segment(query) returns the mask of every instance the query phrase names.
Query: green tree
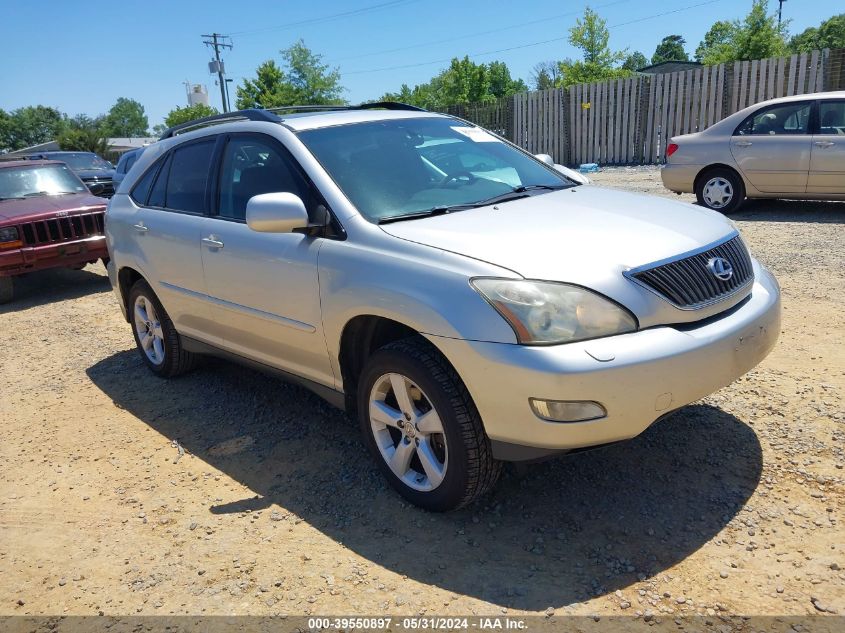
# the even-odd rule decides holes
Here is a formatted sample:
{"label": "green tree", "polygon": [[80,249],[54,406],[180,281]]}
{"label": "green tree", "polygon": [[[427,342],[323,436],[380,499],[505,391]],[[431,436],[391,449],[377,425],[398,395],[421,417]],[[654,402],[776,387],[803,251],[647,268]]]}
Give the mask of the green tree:
{"label": "green tree", "polygon": [[138,101],[120,96],[102,120],[101,131],[104,136],[113,137],[136,137],[148,135],[149,123],[144,108]]}
{"label": "green tree", "polygon": [[442,71],[428,82],[410,88],[407,84],[403,84],[398,93],[385,93],[380,100],[397,101],[433,110],[441,110],[451,105],[486,102],[527,90],[525,82],[520,79],[513,79],[509,69],[504,62],[494,61],[487,64],[477,64],[466,57],[452,59],[449,67]]}
{"label": "green tree", "polygon": [[712,25],[695,51],[695,59],[703,64],[712,65],[735,60],[734,42],[738,28],[735,22],[724,21],[717,21]]}
{"label": "green tree", "polygon": [[688,61],[689,57],[684,47],[686,40],[680,35],[668,35],[659,43],[651,59],[651,64],[656,64],[668,61]]}
{"label": "green tree", "polygon": [[712,26],[696,49],[695,58],[705,64],[715,64],[740,60],[752,60],[784,55],[788,50],[786,39],[787,23],[777,25],[777,15],[768,13],[768,0],[754,0],[751,10],[744,19],[731,22],[719,21]]}
{"label": "green tree", "polygon": [[58,135],[65,127],[65,116],[55,108],[38,105],[22,107],[10,112],[4,113],[0,117],[0,149],[17,150],[41,143],[56,139]]}
{"label": "green tree", "polygon": [[71,151],[79,151],[94,152],[102,156],[108,151],[108,140],[103,134],[100,128],[91,126],[89,127],[71,127],[66,129],[59,134],[57,140],[59,145],[62,150]]}
{"label": "green tree", "polygon": [[752,60],[785,55],[788,51],[786,39],[787,23],[778,25],[776,13],[768,14],[768,0],[755,0],[749,13],[740,25],[735,39],[736,59],[743,60]]}
{"label": "green tree", "polygon": [[823,21],[818,28],[810,27],[793,37],[789,44],[790,50],[794,53],[810,52],[814,50],[821,50],[825,48],[840,48],[845,47],[845,12],[831,17]]}
{"label": "green tree", "polygon": [[583,17],[576,20],[576,24],[569,31],[569,43],[583,52],[583,60],[574,61],[566,60],[558,63],[562,77],[558,83],[562,87],[578,84],[630,76],[632,71],[617,66],[626,59],[626,51],[613,51],[609,45],[610,34],[605,21],[598,14],[588,7]]}
{"label": "green tree", "polygon": [[242,85],[237,88],[236,106],[240,109],[261,107],[266,108],[289,105],[309,105],[340,104],[345,102],[342,98],[344,89],[340,83],[340,74],[338,68],[331,68],[322,62],[322,55],[313,53],[301,39],[288,48],[280,52],[285,66],[280,68],[273,60],[266,61],[257,68],[255,79],[245,79]]}
{"label": "green tree", "polygon": [[649,64],[648,60],[645,55],[638,51],[635,51],[628,55],[620,68],[633,72],[635,72]]}
{"label": "green tree", "polygon": [[213,115],[219,112],[214,108],[202,103],[199,103],[194,105],[182,107],[178,106],[169,112],[164,121],[164,128],[161,132],[168,128],[197,119]]}

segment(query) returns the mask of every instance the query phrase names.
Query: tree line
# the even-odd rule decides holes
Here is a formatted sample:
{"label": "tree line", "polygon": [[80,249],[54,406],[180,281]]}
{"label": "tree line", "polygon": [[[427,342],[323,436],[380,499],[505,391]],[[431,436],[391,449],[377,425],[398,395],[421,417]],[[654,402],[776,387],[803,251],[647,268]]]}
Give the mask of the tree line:
{"label": "tree line", "polygon": [[[740,20],[715,22],[690,56],[685,38],[676,34],[667,35],[657,44],[650,58],[640,51],[614,50],[610,45],[610,32],[605,19],[589,7],[568,31],[568,42],[580,52],[580,58],[544,61],[536,64],[527,83],[513,76],[505,61],[475,63],[467,56],[452,59],[450,64],[426,82],[412,86],[403,84],[398,91],[385,93],[372,101],[398,101],[437,111],[451,105],[491,101],[533,88],[539,90],[632,76],[646,66],[668,61],[696,61],[707,65],[742,60],[759,59],[828,48],[845,47],[845,13],[835,15],[793,36],[788,35],[789,21],[778,24],[776,13],[769,12],[769,0],[754,0],[749,13]],[[40,105],[24,107],[10,112],[0,111],[0,150],[13,150],[56,139],[63,149],[103,151],[106,137],[148,136],[149,124],[143,106],[135,100],[120,97],[106,114],[93,118],[83,115],[71,117],[53,108]],[[322,56],[314,52],[301,40],[280,52],[281,64],[270,58],[259,65],[253,78],[244,79],[236,91],[236,108],[269,108],[290,105],[326,105],[347,103],[340,70],[325,63]],[[216,109],[201,104],[193,106],[176,107],[167,114],[163,125],[154,125],[152,133],[159,134],[168,127],[217,113]]]}

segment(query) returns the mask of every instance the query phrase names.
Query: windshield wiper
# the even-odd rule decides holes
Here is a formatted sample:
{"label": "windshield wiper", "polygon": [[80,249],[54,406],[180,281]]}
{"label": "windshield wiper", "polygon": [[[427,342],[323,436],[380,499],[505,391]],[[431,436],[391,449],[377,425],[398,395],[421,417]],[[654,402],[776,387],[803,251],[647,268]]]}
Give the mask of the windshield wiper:
{"label": "windshield wiper", "polygon": [[4,201],[13,200],[22,200],[25,198],[21,196],[12,196],[10,197],[0,197],[0,202]]}
{"label": "windshield wiper", "polygon": [[424,218],[487,206],[503,202],[529,197],[529,191],[541,189],[546,190],[557,190],[566,188],[570,185],[520,185],[505,193],[473,203],[437,206],[427,210],[386,217],[379,220],[378,225],[400,221]]}
{"label": "windshield wiper", "polygon": [[23,195],[26,197],[35,197],[49,195],[70,195],[76,192],[68,192],[62,191],[58,192],[40,191],[38,192],[31,192]]}

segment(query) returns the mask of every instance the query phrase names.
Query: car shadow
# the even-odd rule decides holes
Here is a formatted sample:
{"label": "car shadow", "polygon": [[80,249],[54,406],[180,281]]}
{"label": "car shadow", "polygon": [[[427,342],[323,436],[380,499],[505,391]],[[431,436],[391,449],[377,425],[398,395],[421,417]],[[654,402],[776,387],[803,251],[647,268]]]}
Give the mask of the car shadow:
{"label": "car shadow", "polygon": [[97,264],[81,270],[62,268],[50,269],[29,273],[23,276],[14,277],[13,285],[14,293],[13,299],[10,303],[0,304],[0,314],[18,311],[55,302],[79,298],[91,294],[110,291],[108,277],[97,272],[97,267],[102,270],[101,264]]}
{"label": "car shadow", "polygon": [[762,199],[746,200],[737,212],[730,215],[731,219],[742,221],[793,222],[812,223],[836,223],[845,224],[845,202],[800,200]]}
{"label": "car shadow", "polygon": [[758,485],[762,468],[761,447],[753,430],[737,418],[716,407],[700,404],[682,409],[629,442],[522,467],[509,466],[494,493],[472,506],[449,514],[429,514],[405,503],[384,481],[359,440],[357,426],[347,416],[300,387],[222,361],[210,360],[196,371],[177,380],[163,381],[150,374],[134,350],[114,354],[87,369],[89,379],[119,406],[192,454],[250,489],[255,494],[234,502],[194,510],[219,514],[271,508],[284,516],[290,512],[373,563],[411,579],[508,608],[535,610],[557,608],[617,590],[668,569],[710,541],[738,513]]}

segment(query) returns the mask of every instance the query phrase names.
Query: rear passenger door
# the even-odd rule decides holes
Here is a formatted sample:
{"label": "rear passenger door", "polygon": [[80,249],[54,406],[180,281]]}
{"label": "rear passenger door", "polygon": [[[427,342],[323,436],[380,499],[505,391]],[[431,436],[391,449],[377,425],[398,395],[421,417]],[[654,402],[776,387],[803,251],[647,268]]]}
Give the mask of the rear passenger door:
{"label": "rear passenger door", "polygon": [[845,195],[845,99],[819,101],[818,128],[814,134],[807,193],[832,194]]}
{"label": "rear passenger door", "polygon": [[131,229],[137,236],[139,265],[180,333],[209,342],[216,342],[208,336],[213,322],[205,291],[200,242],[208,201],[207,185],[216,141],[215,137],[206,137],[177,146],[156,163],[139,181],[133,190],[132,197],[140,207]]}
{"label": "rear passenger door", "polygon": [[812,138],[810,131],[812,101],[782,103],[762,108],[746,119],[736,130],[731,140],[731,152],[738,166],[750,183],[759,191],[769,193],[802,193],[806,190],[809,170]]}
{"label": "rear passenger door", "polygon": [[206,220],[202,234],[202,259],[207,289],[216,321],[215,332],[229,351],[328,385],[333,384],[333,376],[323,335],[320,307],[317,257],[324,239],[299,233],[263,233],[250,230],[245,221],[247,201],[253,196],[273,192],[288,192],[298,194],[311,214],[319,202],[315,191],[297,163],[280,142],[266,134],[228,134],[221,155],[212,216]]}

